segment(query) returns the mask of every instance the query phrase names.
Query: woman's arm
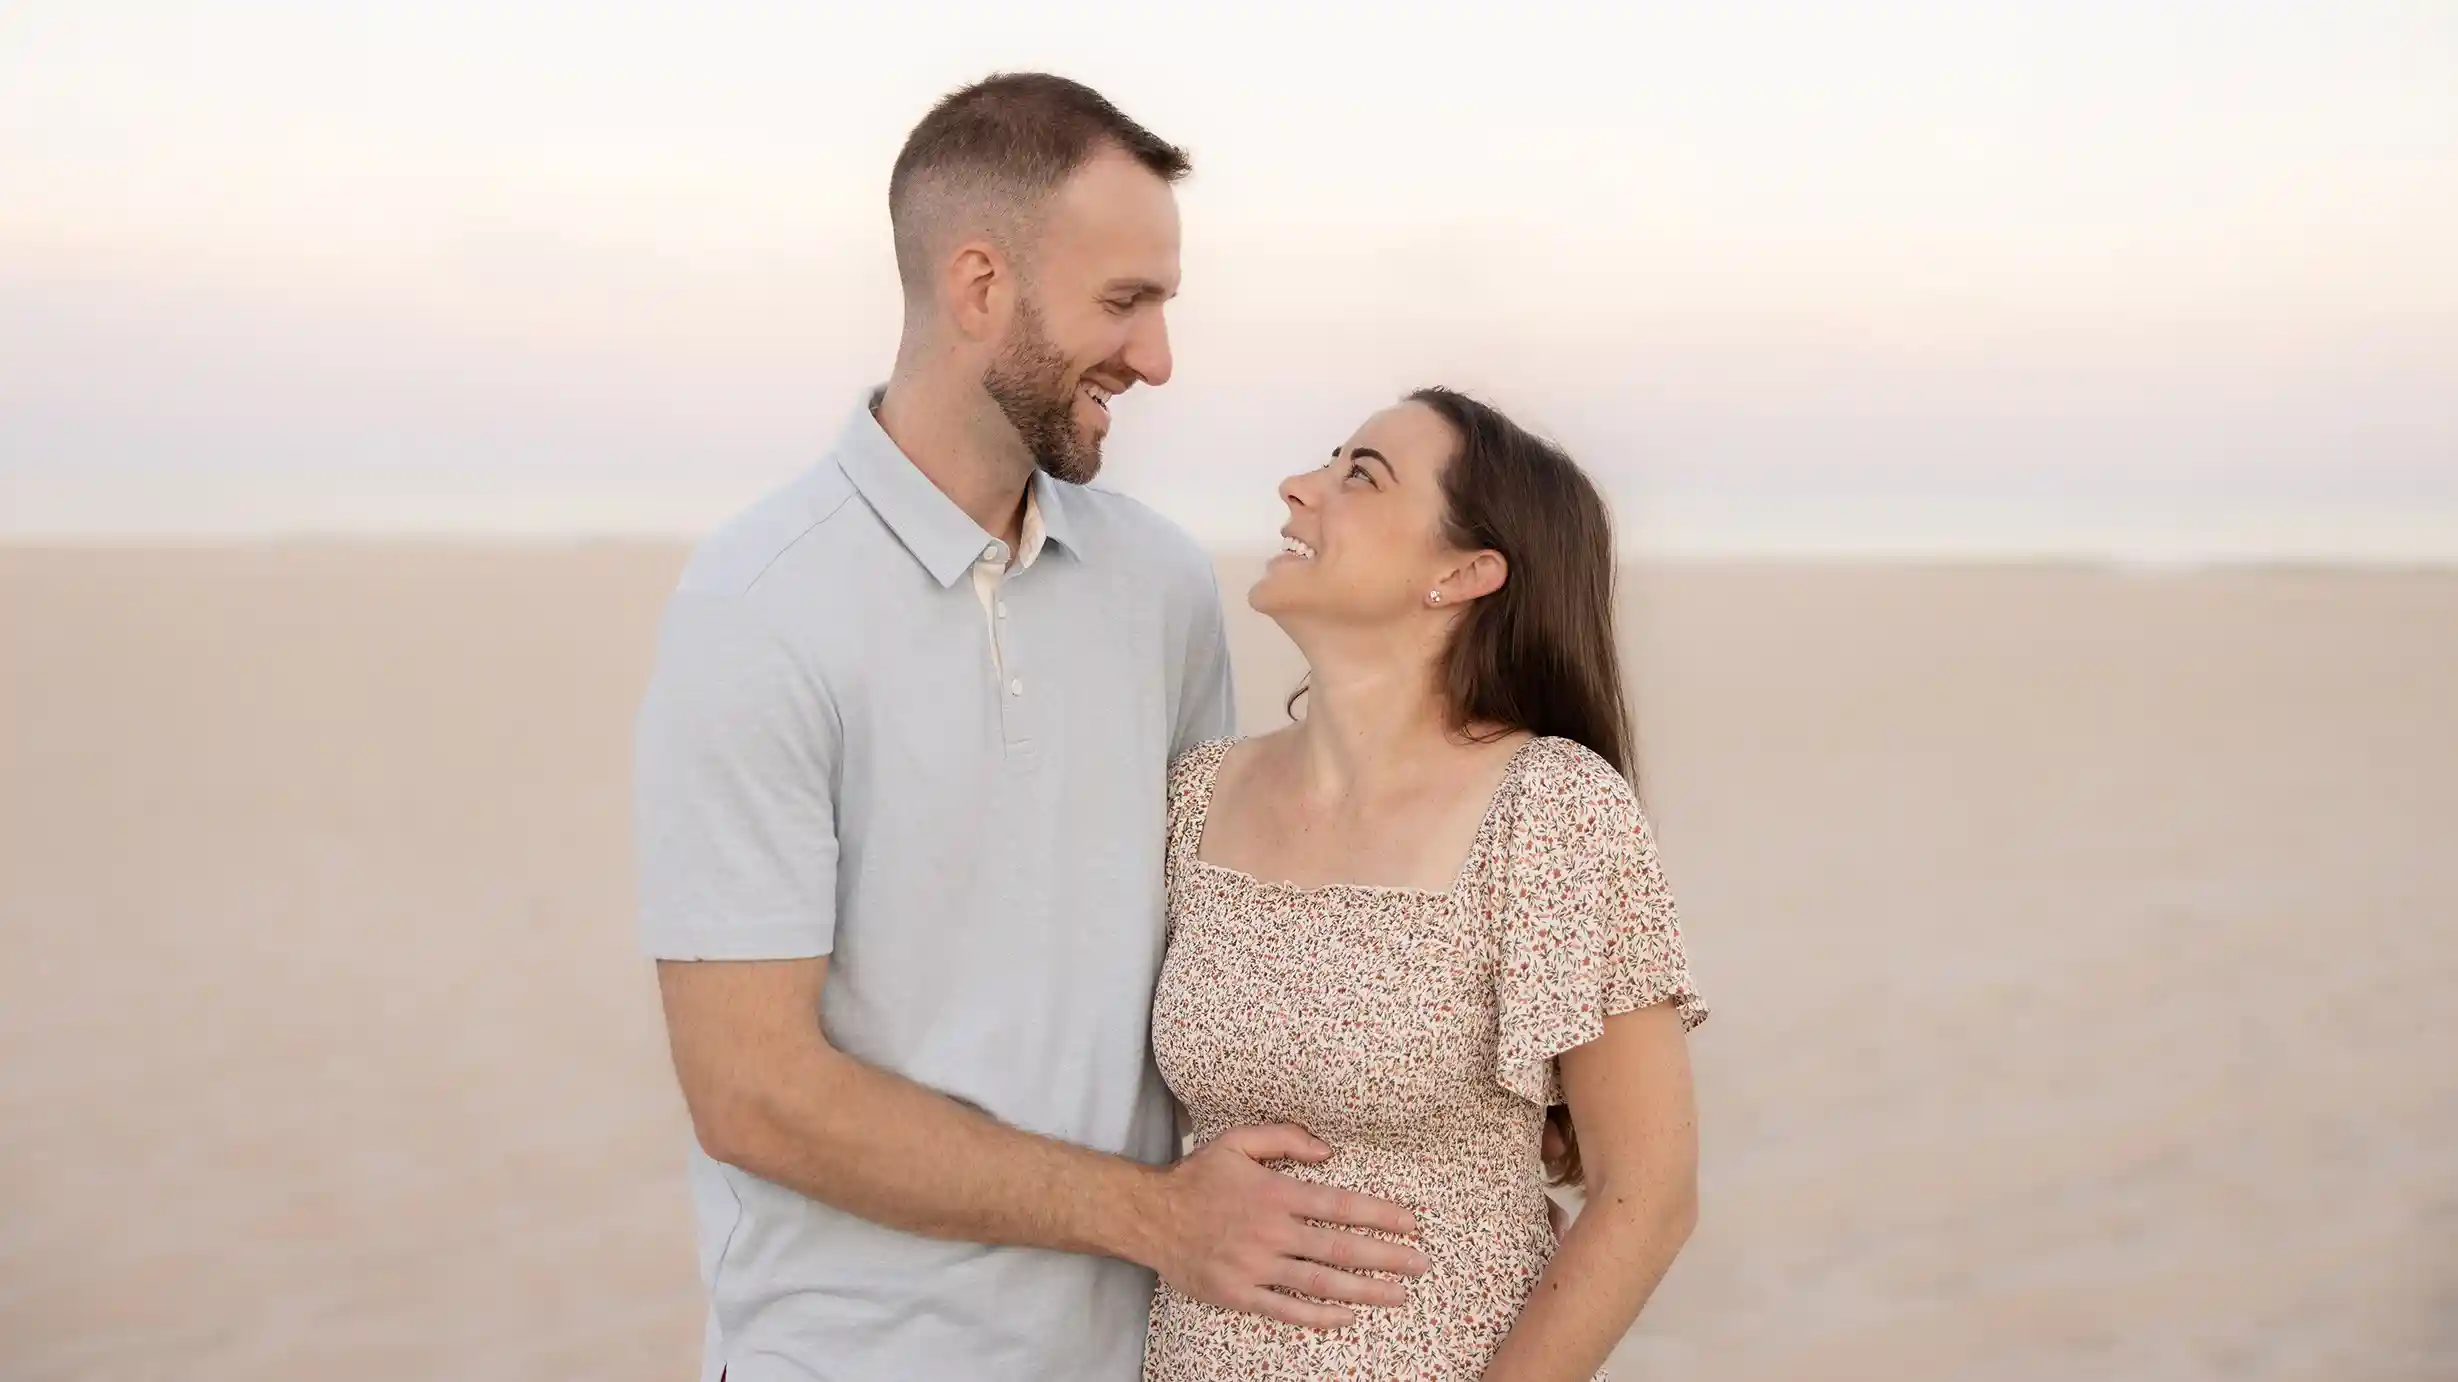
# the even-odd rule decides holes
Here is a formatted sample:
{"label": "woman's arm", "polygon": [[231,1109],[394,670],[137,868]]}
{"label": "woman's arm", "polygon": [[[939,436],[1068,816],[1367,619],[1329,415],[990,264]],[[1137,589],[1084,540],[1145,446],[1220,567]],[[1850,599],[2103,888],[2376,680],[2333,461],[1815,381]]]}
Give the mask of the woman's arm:
{"label": "woman's arm", "polygon": [[1587,1382],[1630,1327],[1695,1226],[1697,1143],[1694,1099],[1683,1023],[1670,1002],[1606,1018],[1600,1039],[1562,1054],[1558,1061],[1562,1088],[1573,1117],[1585,1171],[1585,1205],[1483,1376],[1485,1382]]}

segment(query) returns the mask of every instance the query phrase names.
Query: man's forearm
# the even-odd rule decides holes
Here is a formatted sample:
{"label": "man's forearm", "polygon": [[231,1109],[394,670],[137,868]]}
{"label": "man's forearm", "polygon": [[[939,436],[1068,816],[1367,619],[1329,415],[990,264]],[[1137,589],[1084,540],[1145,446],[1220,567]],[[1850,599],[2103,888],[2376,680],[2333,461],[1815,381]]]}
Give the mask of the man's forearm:
{"label": "man's forearm", "polygon": [[825,1047],[792,1057],[792,1069],[773,1072],[717,1119],[702,1119],[702,1136],[712,1156],[861,1218],[913,1234],[974,1242],[1021,1245],[1117,1257],[1152,1265],[1159,1173],[1139,1163],[1015,1129],[959,1101]]}

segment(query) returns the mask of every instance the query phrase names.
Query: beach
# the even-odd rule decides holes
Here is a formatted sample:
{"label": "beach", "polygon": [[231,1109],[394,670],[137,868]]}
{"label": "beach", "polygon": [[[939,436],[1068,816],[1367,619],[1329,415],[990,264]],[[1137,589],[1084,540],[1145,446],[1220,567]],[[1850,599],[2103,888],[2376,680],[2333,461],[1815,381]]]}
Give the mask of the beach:
{"label": "beach", "polygon": [[[1693,1038],[1703,1138],[1702,1226],[1616,1360],[1622,1379],[2453,1379],[2458,1366],[2458,572],[1725,564],[1631,567],[1622,608],[1648,803],[1713,1018]],[[702,1317],[682,1168],[687,1132],[629,910],[628,736],[677,546],[302,545],[0,550],[0,1377],[125,1382],[689,1377]],[[1241,602],[1255,560],[1221,556],[1246,728],[1272,725],[1299,672],[1293,649]]]}

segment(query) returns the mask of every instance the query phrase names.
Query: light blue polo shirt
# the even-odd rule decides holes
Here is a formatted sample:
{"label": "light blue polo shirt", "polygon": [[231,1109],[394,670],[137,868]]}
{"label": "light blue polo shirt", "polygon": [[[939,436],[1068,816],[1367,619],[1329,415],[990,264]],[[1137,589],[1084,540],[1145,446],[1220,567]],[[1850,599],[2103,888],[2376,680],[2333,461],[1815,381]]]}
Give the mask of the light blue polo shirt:
{"label": "light blue polo shirt", "polygon": [[[636,735],[635,813],[641,936],[650,956],[678,961],[832,956],[822,1007],[825,1033],[839,1049],[1031,1131],[1157,1164],[1174,1154],[1174,1114],[1149,1052],[1149,1004],[1164,945],[1163,853],[1166,767],[1179,750],[1234,730],[1230,670],[1212,564],[1191,539],[1133,499],[1034,475],[1045,544],[1035,562],[1006,575],[987,620],[969,571],[999,546],[909,462],[861,405],[825,460],[704,542],[672,596]],[[921,1239],[871,1224],[709,1158],[694,1146],[689,1170],[712,1313],[704,1378],[744,1382],[976,1379],[1129,1382],[1138,1377],[1151,1274],[1113,1259]]]}

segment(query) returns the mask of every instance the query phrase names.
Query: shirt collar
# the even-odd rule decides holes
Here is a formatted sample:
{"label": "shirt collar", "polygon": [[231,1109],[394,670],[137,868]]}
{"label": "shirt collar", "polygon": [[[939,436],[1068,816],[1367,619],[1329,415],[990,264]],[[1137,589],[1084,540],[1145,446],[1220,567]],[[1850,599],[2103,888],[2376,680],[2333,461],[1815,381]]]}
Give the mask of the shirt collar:
{"label": "shirt collar", "polygon": [[[997,542],[923,474],[883,431],[873,410],[884,391],[875,389],[863,396],[845,425],[835,449],[836,462],[896,538],[944,588],[953,586]],[[1037,557],[1041,536],[1080,556],[1063,483],[1036,469],[1030,482],[1023,542]]]}
{"label": "shirt collar", "polygon": [[1059,480],[1036,467],[1028,491],[1030,513],[1037,514],[1042,534],[1080,560],[1084,554],[1078,528],[1072,519],[1071,510],[1074,505],[1082,502],[1078,487]]}
{"label": "shirt collar", "polygon": [[1028,483],[1025,493],[1024,508],[1020,522],[1019,539],[1012,563],[1014,569],[1020,571],[1029,568],[1038,558],[1047,541],[1047,532],[1035,486]]}

